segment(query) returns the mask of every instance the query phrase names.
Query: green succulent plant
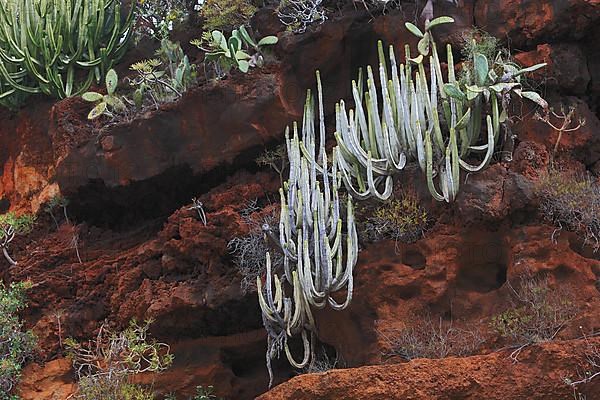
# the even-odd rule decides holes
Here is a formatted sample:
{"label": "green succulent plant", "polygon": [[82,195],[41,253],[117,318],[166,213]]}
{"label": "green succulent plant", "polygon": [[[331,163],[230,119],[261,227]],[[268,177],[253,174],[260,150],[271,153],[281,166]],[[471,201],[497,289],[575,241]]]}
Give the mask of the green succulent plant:
{"label": "green succulent plant", "polygon": [[205,61],[210,62],[214,62],[218,68],[217,76],[221,77],[228,72],[234,67],[245,73],[252,67],[260,67],[264,64],[262,53],[264,47],[276,44],[279,39],[275,36],[267,36],[261,39],[257,42],[252,38],[244,26],[242,26],[238,29],[234,29],[228,39],[223,32],[216,30],[203,34],[202,39],[198,39],[191,41],[191,43],[206,52]]}
{"label": "green succulent plant", "polygon": [[135,2],[126,18],[121,17],[121,2],[114,0],[0,0],[0,91],[0,98],[6,98],[18,94],[30,94],[41,93],[58,98],[80,95],[86,91],[94,80],[99,83],[110,68],[123,56],[131,37]]}
{"label": "green succulent plant", "polygon": [[[352,87],[355,109],[347,110],[345,102],[341,100],[336,107],[336,138],[339,154],[338,159],[348,193],[359,199],[375,197],[381,200],[388,200],[393,192],[393,179],[409,161],[416,161],[425,175],[430,192],[437,201],[453,202],[459,192],[461,171],[478,172],[490,163],[497,145],[502,139],[500,133],[502,125],[507,122],[508,105],[513,94],[532,100],[546,108],[547,104],[536,92],[523,91],[520,77],[545,65],[541,64],[522,69],[498,56],[492,64],[482,53],[473,53],[472,72],[465,82],[459,83],[456,78],[452,48],[447,46],[448,76],[443,76],[440,59],[431,29],[454,20],[449,17],[440,17],[427,22],[424,33],[412,23],[406,23],[407,29],[419,38],[417,55],[413,58],[409,47],[405,47],[406,64],[397,64],[392,45],[387,58],[382,43],[378,42],[380,86],[375,84],[375,75],[371,67],[367,68],[366,87],[363,87],[363,75],[360,71],[358,81],[353,81]],[[483,152],[483,159],[474,165],[468,161],[479,158]],[[429,72],[429,81],[426,72],[426,61]]]}
{"label": "green succulent plant", "polygon": [[[358,240],[352,198],[342,199],[340,193],[342,178],[337,168],[336,152],[330,165],[325,148],[325,132],[323,99],[320,78],[317,72],[318,109],[316,109],[314,96],[308,90],[301,131],[294,123],[292,138],[288,127],[286,131],[286,140],[289,163],[289,178],[280,190],[281,206],[278,238],[269,225],[262,226],[265,236],[278,245],[284,256],[282,272],[273,270],[269,251],[267,255],[265,283],[257,276],[257,286],[264,324],[268,334],[267,364],[272,384],[271,360],[283,350],[290,364],[297,368],[304,368],[315,360],[314,347],[316,328],[312,310],[329,307],[335,310],[344,310],[350,304],[353,294],[353,272],[358,256]],[[301,336],[303,345],[303,357],[297,361],[290,351],[287,340],[294,336]],[[319,122],[319,142],[317,142],[315,124],[316,117]],[[345,299],[340,301],[333,295],[343,291]]]}
{"label": "green succulent plant", "polygon": [[89,112],[88,117],[89,120],[93,120],[103,115],[113,116],[115,113],[119,113],[125,111],[127,107],[116,92],[118,84],[118,77],[116,72],[112,69],[107,73],[105,81],[107,93],[106,95],[95,92],[87,92],[82,95],[82,98],[86,101],[96,103],[95,107]]}
{"label": "green succulent plant", "polygon": [[157,108],[160,103],[176,100],[196,82],[196,69],[194,65],[190,64],[188,57],[184,54],[179,43],[174,43],[167,39],[162,39],[160,47],[156,54],[158,58],[154,58],[140,61],[131,65],[130,69],[137,72],[138,76],[130,80],[131,87],[136,87],[133,96],[134,103],[138,109],[143,106],[144,99],[149,97]]}

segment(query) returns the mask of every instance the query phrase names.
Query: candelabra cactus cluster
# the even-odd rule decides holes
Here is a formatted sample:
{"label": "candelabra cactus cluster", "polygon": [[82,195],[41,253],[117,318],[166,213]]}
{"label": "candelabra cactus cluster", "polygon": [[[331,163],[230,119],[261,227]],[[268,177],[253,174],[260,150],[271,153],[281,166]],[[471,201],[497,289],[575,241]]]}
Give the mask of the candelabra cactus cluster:
{"label": "candelabra cactus cluster", "polygon": [[[124,53],[132,33],[133,13],[133,5],[126,19],[121,16],[121,2],[114,0],[0,0],[0,90],[0,99],[5,99],[16,94],[31,94],[40,93],[59,98],[83,94],[95,79],[98,83],[105,74]],[[77,82],[79,76],[84,78]]]}
{"label": "candelabra cactus cluster", "polygon": [[[315,101],[309,90],[305,107],[302,131],[298,133],[298,126],[294,123],[292,139],[287,129],[286,138],[290,169],[289,179],[280,190],[281,206],[278,238],[268,225],[263,227],[265,232],[279,247],[283,253],[283,266],[278,270],[272,270],[271,257],[267,252],[267,271],[265,284],[257,277],[259,300],[268,336],[267,364],[271,375],[270,361],[283,349],[289,361],[295,368],[303,368],[315,358],[313,340],[316,330],[311,308],[321,309],[328,306],[336,310],[344,310],[352,300],[353,284],[353,270],[357,260],[358,240],[351,197],[347,197],[345,208],[340,197],[341,176],[337,168],[336,153],[333,154],[333,162],[329,165],[325,148],[325,127],[320,80],[317,74],[318,88],[320,142],[317,144],[315,136]],[[289,351],[288,338],[301,335],[304,346],[304,355],[298,362]],[[339,291],[345,291],[345,299],[339,302],[333,295]]]}
{"label": "candelabra cactus cluster", "polygon": [[[454,22],[451,17],[440,17],[426,23],[425,33],[410,23],[406,24],[408,29],[420,38],[417,57],[412,58],[409,46],[405,48],[406,64],[397,64],[393,47],[389,47],[389,64],[382,45],[379,41],[379,69],[380,93],[377,88],[372,67],[367,68],[366,93],[363,89],[361,72],[357,83],[353,80],[352,87],[355,109],[347,110],[343,100],[336,105],[336,138],[339,148],[339,165],[347,189],[352,196],[362,200],[373,197],[386,201],[393,193],[393,177],[403,170],[408,161],[417,161],[427,180],[429,190],[436,200],[451,202],[456,198],[460,185],[460,169],[475,173],[488,165],[501,138],[500,126],[507,121],[507,108],[513,94],[532,100],[545,107],[547,103],[536,93],[522,90],[520,76],[546,65],[542,63],[522,70],[499,55],[491,63],[484,54],[474,53],[470,62],[472,73],[467,72],[463,81],[457,81],[451,45],[447,46],[448,74],[444,79],[438,53],[431,29],[441,24]],[[483,151],[484,157],[475,166],[467,161]],[[429,80],[427,76],[425,62],[428,58]],[[481,128],[485,114],[485,130]]]}
{"label": "candelabra cactus cluster", "polygon": [[[448,73],[445,78],[431,29],[438,25],[453,22],[451,17],[440,17],[426,23],[425,33],[411,23],[406,24],[407,29],[420,38],[417,56],[413,58],[407,45],[405,49],[406,64],[397,64],[393,49],[390,45],[388,63],[382,43],[378,44],[380,90],[376,85],[372,68],[368,66],[365,89],[361,70],[358,80],[351,83],[355,108],[348,110],[343,99],[336,106],[336,142],[329,165],[325,142],[326,135],[321,80],[317,71],[317,88],[318,110],[313,95],[308,91],[301,132],[294,123],[291,139],[289,127],[285,133],[289,163],[289,178],[280,190],[281,208],[278,238],[268,224],[263,227],[265,234],[283,254],[283,265],[273,267],[269,252],[266,258],[266,282],[257,277],[258,296],[268,337],[267,365],[272,381],[271,360],[284,350],[289,361],[295,368],[302,368],[314,359],[314,339],[316,331],[312,310],[329,306],[335,310],[344,310],[352,299],[354,267],[357,261],[358,243],[353,211],[352,198],[363,200],[374,197],[384,202],[392,196],[394,179],[409,162],[416,161],[426,177],[429,190],[436,200],[452,202],[458,195],[461,169],[475,173],[489,164],[501,139],[501,126],[507,122],[508,105],[513,94],[532,100],[545,108],[547,104],[537,93],[523,91],[519,78],[525,73],[541,68],[545,63],[522,69],[503,59],[501,52],[491,63],[486,55],[475,51],[466,64],[462,79],[456,79],[452,48],[447,46]],[[299,362],[291,354],[288,344],[289,337],[302,336],[304,356]],[[349,193],[343,210],[340,190],[343,184]],[[332,295],[339,291],[345,292],[345,300],[340,302]],[[424,65],[428,59],[429,79]],[[317,111],[319,126],[315,128]]]}

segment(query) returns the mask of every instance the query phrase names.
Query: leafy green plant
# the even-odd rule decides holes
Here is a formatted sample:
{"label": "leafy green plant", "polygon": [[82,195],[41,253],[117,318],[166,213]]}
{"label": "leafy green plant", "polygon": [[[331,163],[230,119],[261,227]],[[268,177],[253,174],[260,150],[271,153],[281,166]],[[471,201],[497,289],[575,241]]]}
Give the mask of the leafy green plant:
{"label": "leafy green plant", "polygon": [[167,344],[148,340],[147,336],[149,327],[152,321],[148,321],[140,325],[133,319],[128,328],[118,333],[112,333],[102,326],[95,340],[87,345],[83,345],[70,338],[65,341],[68,356],[72,361],[79,380],[79,387],[78,398],[84,400],[140,400],[153,399],[152,392],[142,388],[129,382],[130,377],[137,374],[147,372],[159,372],[168,368],[172,363],[173,357]]}
{"label": "leafy green plant", "polygon": [[214,387],[212,386],[202,387],[204,386],[197,386],[196,389],[196,393],[194,397],[190,400],[222,400],[221,398],[217,397],[214,393]]}
{"label": "leafy green plant", "polygon": [[166,66],[168,74],[171,78],[173,86],[180,92],[185,92],[196,82],[195,66],[190,64],[188,56],[184,54],[180,44],[166,39],[161,40],[161,46],[156,53],[159,58]]}
{"label": "leafy green plant", "polygon": [[257,10],[257,7],[253,5],[251,1],[247,0],[205,0],[202,5],[200,13],[204,20],[203,28],[208,31],[217,30],[228,32],[234,28],[241,25],[246,24]]}
{"label": "leafy green plant", "polygon": [[115,116],[116,114],[124,112],[127,108],[125,104],[116,92],[118,84],[118,77],[116,72],[112,69],[107,72],[105,82],[107,93],[105,96],[100,93],[94,92],[87,92],[82,95],[82,98],[86,101],[96,103],[95,107],[88,113],[88,119],[92,120],[104,115],[111,117]]}
{"label": "leafy green plant", "polygon": [[11,265],[17,265],[17,262],[11,258],[8,252],[8,247],[17,235],[24,235],[32,231],[35,220],[35,216],[29,214],[25,214],[18,216],[14,213],[10,212],[5,214],[0,215],[0,247],[5,258]]}
{"label": "leafy green plant", "polygon": [[134,104],[139,110],[143,107],[146,99],[149,98],[157,109],[160,103],[169,102],[181,97],[196,81],[196,75],[195,66],[190,64],[188,57],[183,52],[179,43],[174,43],[167,39],[162,39],[160,48],[156,54],[158,58],[154,58],[137,62],[131,65],[130,69],[137,72],[137,77],[130,80],[130,85],[135,88],[133,95]]}
{"label": "leafy green plant", "polygon": [[218,78],[223,77],[234,67],[245,73],[252,67],[258,67],[262,66],[264,62],[262,52],[265,46],[270,46],[276,44],[279,39],[275,36],[267,36],[261,39],[257,42],[252,38],[244,26],[240,26],[239,29],[234,29],[228,39],[223,32],[216,30],[204,33],[201,40],[194,40],[190,42],[205,52],[205,61],[214,63]]}
{"label": "leafy green plant", "polygon": [[45,205],[44,210],[46,212],[50,215],[57,229],[59,226],[57,217],[55,214],[56,208],[61,208],[64,219],[66,223],[69,223],[69,220],[67,212],[67,207],[69,203],[69,199],[60,195],[56,195],[51,198],[49,202]]}
{"label": "leafy green plant", "polygon": [[589,177],[579,177],[567,172],[563,172],[555,169],[551,169],[542,178],[535,187],[536,193],[540,200],[539,209],[544,218],[556,226],[556,230],[553,232],[552,239],[563,229],[574,232],[582,238],[585,244],[589,244],[596,253],[600,248],[600,186]]}
{"label": "leafy green plant", "polygon": [[22,368],[25,362],[32,354],[35,348],[35,337],[31,331],[23,331],[23,324],[19,318],[19,312],[23,310],[26,306],[26,291],[31,288],[31,282],[21,282],[17,283],[12,283],[8,288],[0,282],[0,400],[13,400],[16,398],[11,395],[19,379]]}
{"label": "leafy green plant", "polygon": [[[0,56],[2,60],[0,64],[0,87],[3,91],[0,96],[4,98],[19,93],[33,94],[41,93],[58,98],[80,95],[86,91],[94,80],[99,83],[106,73],[122,56],[126,50],[132,33],[134,5],[125,19],[121,15],[121,2],[113,0],[2,0],[0,6]],[[84,77],[80,82],[78,76]]]}

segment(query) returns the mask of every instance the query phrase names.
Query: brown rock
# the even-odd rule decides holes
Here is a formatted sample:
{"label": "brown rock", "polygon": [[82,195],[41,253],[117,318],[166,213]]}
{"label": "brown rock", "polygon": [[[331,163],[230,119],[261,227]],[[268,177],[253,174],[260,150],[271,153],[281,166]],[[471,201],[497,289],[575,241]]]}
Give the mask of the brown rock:
{"label": "brown rock", "polygon": [[33,363],[27,366],[23,371],[23,377],[18,387],[19,397],[24,400],[64,400],[69,398],[77,390],[77,386],[73,382],[71,363],[67,358],[60,358],[41,365]]}
{"label": "brown rock", "polygon": [[579,44],[571,43],[562,43],[560,44],[546,44],[538,45],[536,50],[524,53],[520,53],[515,56],[516,61],[525,66],[531,66],[540,63],[547,63],[547,66],[533,73],[530,77],[539,82],[543,82],[548,89],[554,88],[565,94],[584,94],[588,89],[591,78],[587,63],[587,58]]}
{"label": "brown rock", "polygon": [[513,47],[520,48],[530,47],[536,44],[561,41],[563,39],[578,40],[585,36],[591,28],[595,26],[600,17],[600,2],[596,0],[574,0],[570,1],[558,0],[508,0],[502,1],[490,0],[476,1],[475,10],[475,25],[485,30],[494,36],[510,42]]}
{"label": "brown rock", "polygon": [[[585,363],[582,359],[586,343],[582,340],[550,343],[527,348],[520,354],[520,363],[514,363],[509,357],[509,351],[465,358],[450,358],[439,360],[418,359],[405,364],[371,366],[298,376],[257,398],[261,400],[349,400],[382,399],[415,400],[427,399],[438,400],[464,399],[513,400],[531,399],[535,400],[564,399],[572,397],[573,389],[563,382],[563,378],[575,376],[579,367]],[[600,381],[596,380],[580,391],[593,397],[600,392]],[[595,339],[596,346],[600,341]]]}

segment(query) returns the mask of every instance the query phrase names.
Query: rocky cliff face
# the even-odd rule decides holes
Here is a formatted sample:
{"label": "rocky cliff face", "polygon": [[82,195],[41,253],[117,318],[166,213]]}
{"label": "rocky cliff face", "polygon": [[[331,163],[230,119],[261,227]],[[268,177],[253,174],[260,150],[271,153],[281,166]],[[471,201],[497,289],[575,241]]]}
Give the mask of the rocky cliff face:
{"label": "rocky cliff face", "polygon": [[[268,378],[264,364],[265,338],[255,292],[244,293],[227,247],[227,241],[248,231],[240,213],[251,199],[265,205],[277,199],[278,175],[258,168],[253,161],[263,149],[282,142],[284,126],[300,117],[305,89],[313,86],[315,68],[321,71],[328,110],[339,98],[346,97],[357,68],[376,59],[376,39],[399,46],[412,40],[402,27],[406,16],[415,14],[408,7],[373,19],[362,10],[350,11],[300,36],[281,32],[275,59],[267,68],[195,88],[175,103],[127,122],[101,128],[84,120],[89,106],[74,98],[55,103],[40,100],[14,115],[4,111],[0,118],[0,210],[40,212],[35,232],[14,242],[13,253],[20,265],[1,270],[6,281],[29,279],[35,284],[25,319],[39,336],[40,357],[26,369],[21,387],[22,399],[65,399],[74,391],[73,376],[59,343],[66,337],[92,338],[102,324],[121,329],[132,318],[153,318],[152,336],[172,345],[176,364],[162,375],[140,377],[160,392],[191,396],[196,385],[214,385],[218,394],[231,399],[250,399],[267,391]],[[563,399],[573,394],[562,378],[577,374],[587,342],[572,339],[600,329],[600,256],[586,248],[576,236],[565,232],[552,241],[554,230],[539,217],[533,188],[550,159],[557,133],[541,122],[532,120],[530,108],[520,108],[514,130],[518,138],[512,163],[496,163],[482,173],[469,177],[455,204],[436,204],[425,195],[424,206],[436,220],[422,240],[410,245],[385,242],[363,245],[355,275],[356,285],[353,306],[341,313],[317,313],[320,341],[334,349],[349,369],[296,377],[260,397],[267,399],[456,399]],[[563,135],[556,161],[564,169],[600,175],[599,71],[600,0],[462,1],[458,7],[442,3],[435,13],[454,16],[458,23],[439,37],[457,43],[462,29],[476,25],[509,44],[523,64],[546,61],[550,66],[535,77],[552,105],[572,104],[587,123],[581,130]],[[559,334],[556,342],[524,349],[516,364],[509,357],[511,351],[491,352],[507,344],[488,334],[479,356],[408,362],[385,359],[386,333],[401,327],[422,310],[451,319],[460,327],[488,327],[489,318],[510,306],[510,282],[525,272],[546,274],[553,285],[571,289],[578,314]],[[58,192],[72,200],[67,211],[77,226],[56,228],[41,206]],[[209,224],[205,226],[190,209],[192,196],[204,202]],[[257,28],[266,33],[279,30],[266,12],[256,17]],[[275,365],[277,383],[293,378],[295,373],[283,361]],[[426,193],[421,181],[408,172],[402,179],[419,193]],[[583,388],[589,399],[600,397],[598,381]],[[77,236],[81,264],[74,248],[73,238]]]}

